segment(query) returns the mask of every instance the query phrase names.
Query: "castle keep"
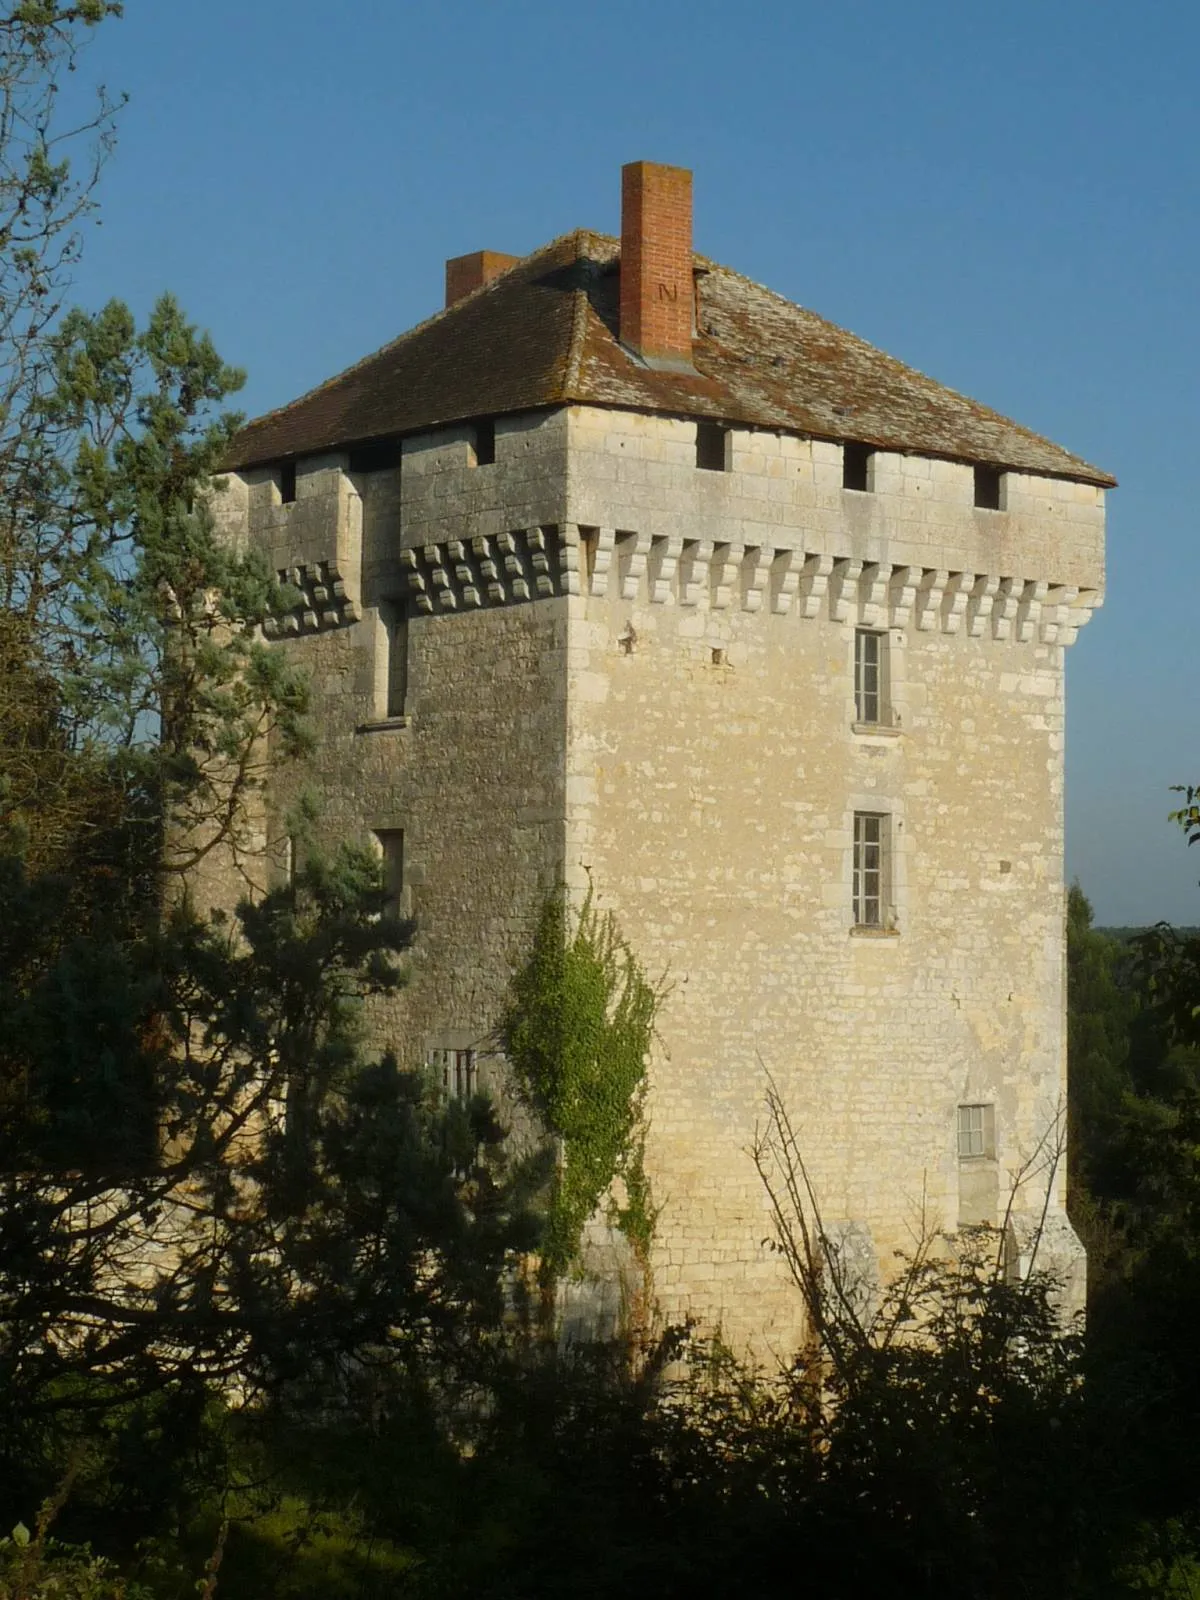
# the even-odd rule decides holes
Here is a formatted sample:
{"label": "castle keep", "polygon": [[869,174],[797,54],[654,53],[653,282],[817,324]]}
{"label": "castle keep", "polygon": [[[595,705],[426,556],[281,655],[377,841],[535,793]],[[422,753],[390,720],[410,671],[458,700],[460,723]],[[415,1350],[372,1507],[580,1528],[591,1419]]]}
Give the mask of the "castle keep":
{"label": "castle keep", "polygon": [[[800,1308],[770,1252],[767,1202],[749,1154],[769,1069],[789,1107],[828,1223],[882,1267],[921,1228],[1003,1221],[1011,1190],[1013,1245],[1021,1250],[1046,1203],[1044,1148],[1064,1101],[1063,676],[1065,651],[1102,597],[1105,473],[692,250],[690,173],[640,162],[624,169],[621,240],[576,231],[521,259],[485,251],[447,263],[445,310],[309,395],[250,424],[234,443],[217,509],[230,537],[255,543],[303,600],[274,630],[312,673],[318,748],[307,773],[283,773],[261,819],[266,850],[282,873],[291,785],[317,784],[330,836],[378,841],[395,894],[419,925],[409,984],[382,1022],[411,1059],[432,1061],[451,1093],[506,1089],[491,1033],[546,894],[562,881],[611,908],[646,969],[670,981],[651,1076],[647,1165],[659,1207],[653,1285],[666,1316],[695,1315],[763,1348],[787,1348]],[[1083,1258],[1065,1217],[1062,1164],[1053,1175],[1043,1250],[1080,1287]]]}

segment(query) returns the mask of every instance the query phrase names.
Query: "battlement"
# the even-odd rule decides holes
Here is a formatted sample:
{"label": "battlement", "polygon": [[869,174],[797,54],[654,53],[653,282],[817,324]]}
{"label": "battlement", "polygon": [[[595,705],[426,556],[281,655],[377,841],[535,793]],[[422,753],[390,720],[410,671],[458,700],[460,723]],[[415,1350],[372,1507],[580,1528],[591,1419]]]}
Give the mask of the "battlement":
{"label": "battlement", "polygon": [[842,445],[763,431],[729,429],[723,470],[699,468],[696,421],[575,407],[488,423],[486,461],[480,461],[477,425],[435,430],[400,443],[394,467],[355,472],[351,453],[331,453],[298,464],[293,501],[282,500],[278,470],[252,469],[242,476],[249,537],[267,551],[273,567],[304,599],[282,631],[351,624],[378,593],[407,598],[427,614],[568,595],[812,618],[827,606],[832,620],[955,632],[1068,645],[1103,597],[1104,489],[1094,485],[1015,472],[997,474],[997,508],[977,507],[971,464],[873,451],[865,489],[846,488]]}

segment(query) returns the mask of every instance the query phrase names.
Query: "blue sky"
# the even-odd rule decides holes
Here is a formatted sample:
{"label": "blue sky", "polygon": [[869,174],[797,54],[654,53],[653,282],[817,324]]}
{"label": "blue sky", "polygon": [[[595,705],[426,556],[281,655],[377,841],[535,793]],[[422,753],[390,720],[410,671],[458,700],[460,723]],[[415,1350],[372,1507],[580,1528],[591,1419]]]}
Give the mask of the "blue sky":
{"label": "blue sky", "polygon": [[1196,731],[1198,345],[1200,8],[1166,0],[1152,6],[1061,0],[996,5],[843,0],[843,4],[630,0],[585,5],[533,0],[203,0],[127,0],[125,19],[100,30],[76,80],[130,91],[117,152],[102,182],[102,226],[90,231],[77,296],[90,305],[117,294],[142,312],[166,288],[250,376],[241,404],[253,414],[294,397],[439,307],[444,258],[480,247],[522,253],[575,226],[617,231],[620,164],[645,157],[696,171],[696,247],[1115,472],[1122,485],[1109,499],[1109,600],[1068,655],[1068,860],[1105,922],[1200,921],[1200,857],[1167,821],[1171,784],[1200,778]]}

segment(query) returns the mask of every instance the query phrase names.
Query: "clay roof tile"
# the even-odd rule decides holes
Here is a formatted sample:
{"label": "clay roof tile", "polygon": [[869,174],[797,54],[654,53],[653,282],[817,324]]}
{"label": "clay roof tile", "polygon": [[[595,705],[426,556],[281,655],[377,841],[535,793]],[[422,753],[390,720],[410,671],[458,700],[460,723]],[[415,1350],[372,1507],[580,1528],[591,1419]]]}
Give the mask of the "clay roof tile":
{"label": "clay roof tile", "polygon": [[475,418],[574,403],[720,419],[725,422],[859,442],[885,449],[962,459],[1109,486],[1114,478],[1061,447],[894,359],[847,331],[726,268],[698,256],[701,306],[692,373],[649,370],[623,347],[617,337],[618,241],[580,230],[549,243],[502,274],[296,401],[252,421],[235,437],[224,464],[229,470],[340,448]]}

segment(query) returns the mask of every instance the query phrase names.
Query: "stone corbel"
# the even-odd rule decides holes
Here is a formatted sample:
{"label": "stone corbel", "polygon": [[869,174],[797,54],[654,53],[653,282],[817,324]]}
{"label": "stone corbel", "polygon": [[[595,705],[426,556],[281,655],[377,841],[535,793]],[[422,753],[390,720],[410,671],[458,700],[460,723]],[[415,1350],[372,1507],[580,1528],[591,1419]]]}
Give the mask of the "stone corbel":
{"label": "stone corbel", "polygon": [[898,566],[892,568],[889,583],[889,625],[895,629],[905,629],[910,622],[917,588],[921,575],[921,569],[913,566]]}
{"label": "stone corbel", "polygon": [[1050,587],[1042,608],[1040,634],[1041,642],[1052,645],[1064,642],[1062,636],[1069,625],[1070,611],[1078,596],[1078,588],[1071,586],[1058,585]]}
{"label": "stone corbel", "polygon": [[833,621],[841,623],[849,619],[851,605],[857,607],[858,591],[858,581],[863,569],[863,562],[851,559],[841,559],[834,562],[829,588],[831,617]]}
{"label": "stone corbel", "polygon": [[652,553],[657,558],[652,564],[653,574],[650,586],[650,601],[655,604],[669,604],[672,596],[676,574],[684,542],[680,536],[655,538]]}
{"label": "stone corbel", "polygon": [[708,540],[684,541],[681,559],[681,606],[695,606],[699,604],[705,588],[714,550],[713,542]]}
{"label": "stone corbel", "polygon": [[971,589],[967,607],[967,632],[970,637],[981,637],[990,618],[1000,582],[998,577],[986,574],[975,575]]}
{"label": "stone corbel", "polygon": [[958,572],[950,572],[942,604],[942,630],[949,635],[956,635],[959,631],[970,595],[973,574]]}
{"label": "stone corbel", "polygon": [[494,540],[482,535],[471,540],[471,546],[478,565],[480,576],[488,601],[493,604],[503,604],[508,597],[501,574],[501,566]]}
{"label": "stone corbel", "polygon": [[785,615],[791,610],[800,583],[802,555],[793,549],[775,551],[771,570],[772,598],[771,608],[774,614]]}
{"label": "stone corbel", "polygon": [[745,549],[742,566],[742,603],[745,610],[752,613],[761,611],[770,569],[769,564],[770,553],[766,548],[749,546]]}
{"label": "stone corbel", "polygon": [[496,545],[502,556],[505,571],[509,579],[512,597],[517,600],[528,600],[530,596],[528,577],[521,549],[514,534],[510,532],[504,532],[496,536]]}
{"label": "stone corbel", "polygon": [[469,608],[479,608],[482,604],[482,597],[469,561],[467,548],[463,541],[453,540],[446,544],[446,555],[447,563],[452,565],[454,577],[457,581],[457,593],[463,604]]}
{"label": "stone corbel", "polygon": [[882,563],[867,563],[863,568],[859,585],[859,619],[863,627],[875,629],[887,625],[886,606],[891,568]]}
{"label": "stone corbel", "polygon": [[999,641],[1009,638],[1022,587],[1020,580],[1011,578],[1000,578],[992,609],[992,623],[993,637]]}
{"label": "stone corbel", "polygon": [[596,541],[590,591],[593,596],[602,598],[607,597],[615,545],[615,529],[601,527],[596,530]]}
{"label": "stone corbel", "polygon": [[651,545],[651,534],[639,532],[633,535],[633,545],[628,567],[621,582],[621,598],[635,602],[638,597],[642,580],[645,574]]}
{"label": "stone corbel", "polygon": [[1016,637],[1018,641],[1024,643],[1034,639],[1040,622],[1042,607],[1049,586],[1044,580],[1029,580],[1024,583],[1017,610]]}
{"label": "stone corbel", "polygon": [[548,597],[554,595],[554,580],[552,570],[552,546],[547,537],[547,530],[539,526],[525,530],[525,540],[533,573],[536,592],[539,597]]}
{"label": "stone corbel", "polygon": [[1076,602],[1069,609],[1067,624],[1060,631],[1059,642],[1064,646],[1069,646],[1075,642],[1080,627],[1084,626],[1103,602],[1103,595],[1101,591],[1086,589],[1078,590]]}
{"label": "stone corbel", "polygon": [[734,601],[744,547],[739,544],[719,543],[714,546],[711,571],[711,606],[713,610],[728,609]]}
{"label": "stone corbel", "polygon": [[940,609],[949,575],[945,569],[925,569],[918,585],[915,606],[917,629],[923,631],[930,631],[936,627],[940,617]]}
{"label": "stone corbel", "polygon": [[561,527],[560,540],[560,585],[562,594],[579,595],[583,592],[582,587],[581,557],[582,547],[579,525],[565,524]]}
{"label": "stone corbel", "polygon": [[833,557],[825,555],[810,555],[806,559],[801,570],[799,588],[801,615],[806,619],[816,618],[828,591],[829,581],[834,568]]}

